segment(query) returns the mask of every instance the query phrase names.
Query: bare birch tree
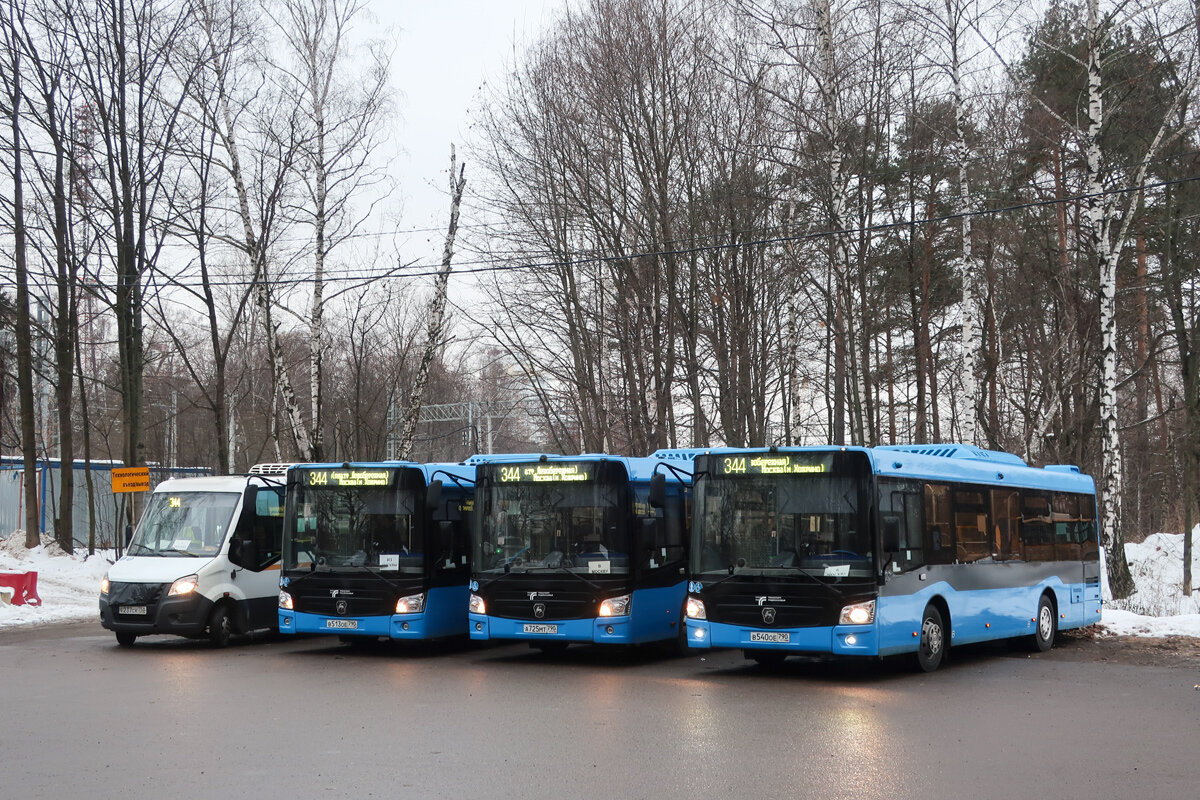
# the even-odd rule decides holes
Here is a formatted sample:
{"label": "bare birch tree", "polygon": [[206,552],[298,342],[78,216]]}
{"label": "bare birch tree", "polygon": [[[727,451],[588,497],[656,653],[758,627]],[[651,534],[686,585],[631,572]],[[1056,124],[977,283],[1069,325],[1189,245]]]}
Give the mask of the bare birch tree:
{"label": "bare birch tree", "polygon": [[412,386],[407,394],[407,405],[396,447],[399,458],[408,458],[411,449],[431,369],[443,342],[448,285],[451,272],[455,241],[463,192],[465,188],[465,163],[459,166],[456,176],[456,158],[452,145],[451,150],[449,176],[450,201],[450,215],[441,266],[435,278],[434,287],[427,314],[427,336]]}
{"label": "bare birch tree", "polygon": [[[306,189],[307,203],[299,209],[299,217],[312,228],[312,297],[309,315],[309,460],[323,459],[323,353],[326,343],[326,271],[332,251],[358,229],[362,216],[355,217],[354,200],[362,200],[362,190],[382,181],[383,175],[372,161],[383,134],[381,123],[388,111],[388,57],[378,42],[365,50],[367,66],[361,73],[350,71],[357,54],[350,37],[355,23],[362,24],[366,6],[358,0],[284,0],[279,27],[296,64],[292,70],[277,62],[275,67],[286,70],[301,96],[307,132],[299,152],[298,173]],[[360,216],[370,208],[357,210]]]}

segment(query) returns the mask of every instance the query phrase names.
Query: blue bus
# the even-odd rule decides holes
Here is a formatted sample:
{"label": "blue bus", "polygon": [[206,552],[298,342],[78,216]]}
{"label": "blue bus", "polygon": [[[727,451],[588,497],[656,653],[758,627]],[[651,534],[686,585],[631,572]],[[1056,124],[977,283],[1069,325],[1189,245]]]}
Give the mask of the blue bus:
{"label": "blue bus", "polygon": [[472,640],[522,640],[541,650],[563,650],[571,643],[639,644],[670,639],[686,648],[682,618],[686,578],[686,509],[690,484],[691,460],[663,452],[642,459],[599,454],[564,456],[539,454],[476,456],[469,461],[477,470],[469,624]]}
{"label": "blue bus", "polygon": [[1100,621],[1100,567],[1094,482],[1073,466],[1030,467],[1016,455],[951,444],[934,446],[836,447],[737,450],[716,448],[696,457],[687,628],[690,648],[737,647],[759,663],[778,663],[790,654],[877,657],[913,653],[921,670],[934,671],[954,645],[1021,636],[1033,650],[1049,650],[1058,631]]}
{"label": "blue bus", "polygon": [[350,644],[370,639],[419,640],[466,634],[469,530],[474,489],[474,468],[459,464],[426,464],[394,461],[373,463],[305,464],[293,466],[288,470],[278,616],[280,632],[337,634]]}

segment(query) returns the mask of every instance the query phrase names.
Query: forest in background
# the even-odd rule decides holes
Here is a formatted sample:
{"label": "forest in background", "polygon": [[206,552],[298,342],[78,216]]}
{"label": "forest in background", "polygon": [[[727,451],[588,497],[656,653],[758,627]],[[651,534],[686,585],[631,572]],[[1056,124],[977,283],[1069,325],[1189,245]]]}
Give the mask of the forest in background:
{"label": "forest in background", "polygon": [[[369,4],[352,0],[110,0],[15,0],[0,21],[0,256],[4,261],[0,452],[14,456],[30,441],[39,456],[208,465],[223,473],[263,460],[456,459],[481,449],[646,453],[663,446],[964,442],[1017,453],[1033,464],[1074,463],[1098,478],[1109,553],[1127,537],[1194,525],[1200,448],[1196,272],[1200,204],[1196,101],[1200,80],[1200,5],[1182,0],[1040,4],[805,0],[586,0],[567,4],[537,40],[516,44],[507,70],[476,99],[458,241],[448,232],[442,267],[403,260],[369,230],[397,190],[388,168],[390,122],[397,110],[386,43],[370,39]],[[449,297],[449,325],[430,325],[453,253],[453,271],[477,286]],[[437,413],[399,450],[399,416],[422,404]]]}

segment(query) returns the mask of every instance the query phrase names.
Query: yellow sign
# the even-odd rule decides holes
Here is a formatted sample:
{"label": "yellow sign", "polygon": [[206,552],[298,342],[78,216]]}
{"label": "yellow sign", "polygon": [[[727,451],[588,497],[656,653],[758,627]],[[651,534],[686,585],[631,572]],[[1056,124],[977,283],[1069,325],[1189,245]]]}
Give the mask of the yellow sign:
{"label": "yellow sign", "polygon": [[111,472],[112,492],[119,493],[150,491],[150,476],[148,467],[133,467],[131,468],[114,468]]}
{"label": "yellow sign", "polygon": [[386,470],[378,470],[338,469],[336,470],[314,470],[308,472],[307,483],[309,487],[324,488],[373,487],[386,487],[390,485],[393,472]]}
{"label": "yellow sign", "polygon": [[506,483],[513,482],[528,482],[541,483],[586,481],[591,480],[591,472],[587,465],[577,464],[546,464],[541,463],[532,465],[500,466],[500,482]]}

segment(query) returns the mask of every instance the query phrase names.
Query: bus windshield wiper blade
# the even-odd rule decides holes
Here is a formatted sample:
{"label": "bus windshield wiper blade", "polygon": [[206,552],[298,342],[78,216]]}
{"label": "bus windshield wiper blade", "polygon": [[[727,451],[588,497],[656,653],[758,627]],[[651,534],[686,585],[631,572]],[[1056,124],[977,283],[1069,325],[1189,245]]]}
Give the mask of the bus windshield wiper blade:
{"label": "bus windshield wiper blade", "polygon": [[602,588],[597,584],[583,577],[583,576],[567,567],[560,565],[553,567],[544,567],[544,569],[553,570],[559,570],[564,571],[591,587],[598,590]]}
{"label": "bus windshield wiper blade", "polygon": [[818,578],[807,571],[807,569],[798,565],[783,569],[791,569],[803,575],[811,581],[831,593],[835,598],[842,599],[842,594],[835,586],[840,580],[835,581],[834,584],[828,584],[822,581]]}
{"label": "bus windshield wiper blade", "polygon": [[728,574],[710,583],[705,582],[701,576],[700,581],[705,589],[707,589],[720,584],[735,577],[742,576],[743,573],[734,572],[735,568],[731,566]]}

